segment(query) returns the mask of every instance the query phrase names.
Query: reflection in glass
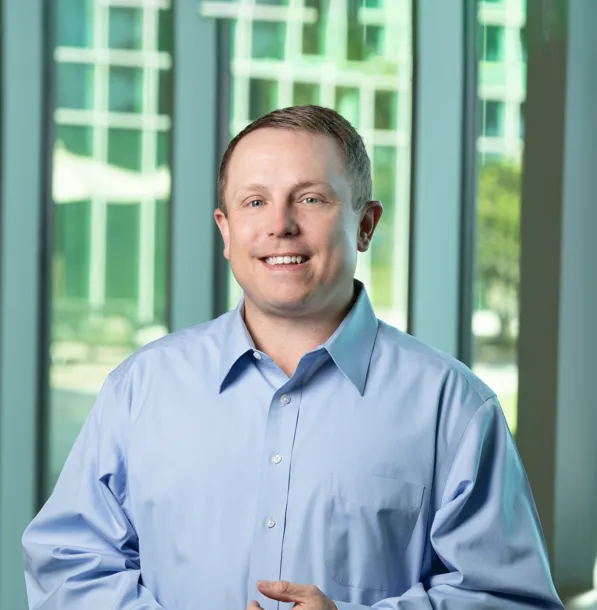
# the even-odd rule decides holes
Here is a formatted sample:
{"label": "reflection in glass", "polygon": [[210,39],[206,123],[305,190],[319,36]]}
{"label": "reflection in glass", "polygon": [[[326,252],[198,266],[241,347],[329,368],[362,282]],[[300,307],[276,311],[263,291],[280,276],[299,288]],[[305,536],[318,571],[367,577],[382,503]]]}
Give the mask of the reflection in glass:
{"label": "reflection in glass", "polygon": [[323,55],[325,51],[325,31],[320,22],[316,22],[314,23],[304,23],[302,30],[302,51],[304,55]]}
{"label": "reflection in glass", "polygon": [[484,1],[479,4],[479,39],[485,43],[481,49],[479,71],[480,127],[478,137],[479,166],[477,214],[476,291],[473,316],[474,354],[473,368],[497,393],[512,431],[516,430],[517,412],[518,372],[516,355],[518,331],[518,296],[520,276],[520,213],[521,171],[524,125],[521,109],[524,103],[526,63],[522,36],[525,20],[525,0],[510,0],[506,3]]}
{"label": "reflection in glass", "polygon": [[142,163],[142,131],[138,129],[111,128],[107,130],[107,162],[111,165],[120,167],[131,170],[140,170]]}
{"label": "reflection in glass", "polygon": [[122,337],[132,344],[133,322],[136,314],[139,292],[138,274],[139,270],[139,258],[137,254],[139,250],[140,208],[139,204],[126,204],[108,203],[106,229],[109,241],[106,251],[106,272],[105,293],[106,305],[111,313],[121,316],[120,324]]}
{"label": "reflection in glass", "polygon": [[142,69],[134,67],[129,67],[115,66],[110,68],[109,77],[109,110],[113,112],[128,113],[140,113],[142,110],[143,96],[142,86],[143,80],[143,73]]}
{"label": "reflection in glass", "polygon": [[397,163],[396,148],[387,146],[375,146],[373,157],[373,173],[376,197],[385,202],[384,209],[384,222],[379,224],[375,237],[371,245],[371,263],[372,275],[371,282],[372,298],[377,307],[390,310],[397,298],[395,275],[395,250],[394,229],[396,220],[395,209],[395,175]]}
{"label": "reflection in glass", "polygon": [[503,133],[504,107],[504,103],[500,101],[489,100],[484,103],[485,111],[485,118],[484,135],[490,137],[501,137]]}
{"label": "reflection in glass", "polygon": [[504,28],[500,26],[493,26],[489,25],[484,29],[485,33],[485,60],[497,62],[503,60],[503,50]]}
{"label": "reflection in glass", "polygon": [[284,59],[284,49],[286,34],[286,24],[277,22],[268,22],[254,21],[252,35],[252,57],[258,59]]}
{"label": "reflection in glass", "polygon": [[93,65],[78,63],[72,63],[60,62],[57,67],[57,79],[65,85],[57,92],[58,100],[58,106],[62,108],[66,108],[86,110],[92,109],[93,105],[94,85],[94,69]]}
{"label": "reflection in glass", "polygon": [[141,8],[123,7],[110,7],[109,12],[109,47],[115,49],[140,49],[142,46],[142,40],[143,14]]}
{"label": "reflection in glass", "polygon": [[315,105],[319,104],[319,88],[316,84],[300,83],[294,83],[293,105]]}
{"label": "reflection in glass", "polygon": [[[59,50],[55,55],[55,137],[52,188],[54,202],[53,213],[52,303],[49,436],[44,493],[49,494],[106,375],[135,349],[167,332],[167,262],[170,183],[169,167],[170,96],[158,90],[169,85],[172,44],[171,9],[163,2],[140,7],[113,6],[102,0],[59,0],[55,12],[55,33]],[[100,52],[91,55],[83,46]]]}
{"label": "reflection in glass", "polygon": [[360,98],[359,93],[359,89],[352,87],[336,87],[336,110],[349,121],[355,128],[359,129]]}
{"label": "reflection in glass", "polygon": [[56,14],[59,16],[56,22],[55,28],[56,34],[56,45],[60,47],[83,48],[89,48],[93,47],[94,33],[94,4],[93,0],[57,0],[57,7]]}
{"label": "reflection in glass", "polygon": [[376,91],[375,96],[375,129],[396,131],[398,123],[397,119],[398,109],[397,91]]}
{"label": "reflection in glass", "polygon": [[[230,123],[230,137],[242,130],[249,122],[274,109],[297,104],[318,104],[334,108],[354,124],[362,135],[373,164],[374,196],[384,203],[384,215],[370,251],[358,258],[357,275],[366,285],[380,317],[401,328],[405,328],[407,300],[410,164],[412,44],[411,39],[411,0],[307,0],[298,3],[258,2],[250,13],[242,0],[218,0],[209,3],[209,15],[230,19],[232,92]],[[229,279],[229,306],[234,307],[240,295],[240,289],[230,274]]]}
{"label": "reflection in glass", "polygon": [[260,116],[267,113],[276,108],[277,93],[278,87],[278,82],[273,80],[263,79],[251,79],[250,83],[249,102],[249,116],[250,120],[254,120]]}

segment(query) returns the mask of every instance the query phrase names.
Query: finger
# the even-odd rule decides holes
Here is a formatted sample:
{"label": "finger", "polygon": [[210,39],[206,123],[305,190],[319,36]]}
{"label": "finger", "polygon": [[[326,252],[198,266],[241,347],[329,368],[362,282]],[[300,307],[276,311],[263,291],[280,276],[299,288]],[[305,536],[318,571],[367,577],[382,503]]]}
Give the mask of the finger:
{"label": "finger", "polygon": [[304,585],[282,581],[258,581],[257,586],[261,593],[270,598],[278,601],[287,602],[306,602],[310,600],[319,593],[319,589],[311,585]]}
{"label": "finger", "polygon": [[247,610],[264,610],[256,600],[252,600],[247,608]]}

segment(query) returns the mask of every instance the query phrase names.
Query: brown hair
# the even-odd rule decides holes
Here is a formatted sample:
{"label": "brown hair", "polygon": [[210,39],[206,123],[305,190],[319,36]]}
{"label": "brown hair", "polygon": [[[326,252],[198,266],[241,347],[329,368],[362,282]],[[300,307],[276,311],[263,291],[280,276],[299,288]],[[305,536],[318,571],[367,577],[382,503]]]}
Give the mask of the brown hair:
{"label": "brown hair", "polygon": [[255,120],[234,137],[229,144],[221,160],[218,179],[218,193],[220,209],[225,212],[224,190],[225,192],[227,169],[233,152],[240,140],[250,133],[262,128],[272,128],[289,129],[330,136],[338,143],[343,154],[346,169],[352,183],[352,202],[356,209],[361,209],[372,196],[371,164],[362,138],[351,124],[334,110],[316,105],[304,105],[275,110]]}

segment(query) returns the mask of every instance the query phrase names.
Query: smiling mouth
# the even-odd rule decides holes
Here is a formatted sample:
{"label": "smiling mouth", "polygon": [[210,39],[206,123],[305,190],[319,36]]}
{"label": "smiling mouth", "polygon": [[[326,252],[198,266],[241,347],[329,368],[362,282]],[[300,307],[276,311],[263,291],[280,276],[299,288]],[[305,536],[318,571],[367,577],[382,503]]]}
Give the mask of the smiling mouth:
{"label": "smiling mouth", "polygon": [[274,266],[288,266],[292,265],[297,266],[306,263],[310,258],[306,256],[273,256],[271,257],[267,257],[260,259],[260,260],[269,265]]}

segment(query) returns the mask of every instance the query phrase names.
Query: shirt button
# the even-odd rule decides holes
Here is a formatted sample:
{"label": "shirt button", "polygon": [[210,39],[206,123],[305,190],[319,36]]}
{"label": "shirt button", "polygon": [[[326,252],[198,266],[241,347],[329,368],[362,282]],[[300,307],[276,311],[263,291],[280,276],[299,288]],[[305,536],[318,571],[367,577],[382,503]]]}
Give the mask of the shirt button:
{"label": "shirt button", "polygon": [[253,354],[254,358],[258,360],[261,360],[262,357],[260,353],[256,351],[254,351]]}
{"label": "shirt button", "polygon": [[276,524],[275,520],[271,517],[266,520],[266,526],[270,529],[272,529]]}
{"label": "shirt button", "polygon": [[283,405],[287,405],[291,402],[291,398],[289,395],[285,394],[284,393],[281,397],[281,404]]}
{"label": "shirt button", "polygon": [[282,457],[278,454],[272,456],[271,460],[274,464],[278,464],[282,461]]}

